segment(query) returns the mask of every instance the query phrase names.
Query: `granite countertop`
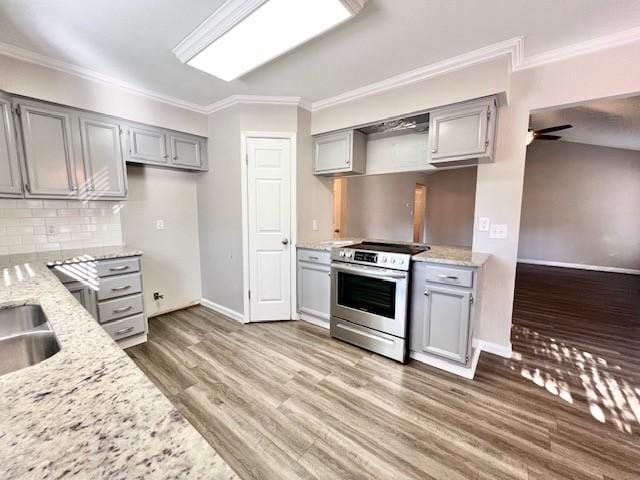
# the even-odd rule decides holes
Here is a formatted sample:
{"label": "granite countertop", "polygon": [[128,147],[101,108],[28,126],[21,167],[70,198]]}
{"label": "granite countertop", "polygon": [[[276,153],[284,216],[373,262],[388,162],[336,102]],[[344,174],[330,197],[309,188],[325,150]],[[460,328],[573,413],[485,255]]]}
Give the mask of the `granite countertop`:
{"label": "granite countertop", "polygon": [[482,267],[491,255],[473,251],[469,248],[463,247],[431,245],[429,250],[412,256],[412,261],[435,263],[460,266],[477,267]]}
{"label": "granite countertop", "polygon": [[[438,245],[431,245],[429,250],[413,256],[412,261],[436,263],[460,266],[481,267],[491,255],[478,252],[473,252],[470,248],[462,247]],[[341,239],[310,242],[301,242],[297,244],[297,248],[302,249],[307,249],[329,251],[335,246],[348,246],[363,241],[362,239],[352,238]],[[411,244],[411,242],[390,242],[393,243]],[[367,240],[370,241],[389,242],[385,240]]]}
{"label": "granite countertop", "polygon": [[40,304],[49,320],[61,346],[58,353],[39,364],[0,376],[0,477],[4,479],[52,479],[56,478],[101,479],[237,479],[236,474],[207,442],[185,419],[47,268],[46,262],[73,262],[86,255],[95,260],[139,255],[143,252],[125,247],[109,248],[27,255],[0,256],[0,308],[26,304]]}

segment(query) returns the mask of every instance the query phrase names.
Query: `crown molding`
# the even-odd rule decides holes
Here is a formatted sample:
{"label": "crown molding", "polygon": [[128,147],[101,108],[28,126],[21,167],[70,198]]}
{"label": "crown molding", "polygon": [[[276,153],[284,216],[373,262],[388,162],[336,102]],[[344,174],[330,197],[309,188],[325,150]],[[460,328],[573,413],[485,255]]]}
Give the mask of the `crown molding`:
{"label": "crown molding", "polygon": [[312,111],[317,111],[362,98],[415,83],[430,78],[454,71],[506,55],[511,57],[512,70],[516,64],[521,61],[523,53],[523,37],[517,37],[500,42],[454,57],[387,78],[387,79],[377,82],[331,97],[321,100],[312,103]]}
{"label": "crown molding", "polygon": [[241,21],[265,3],[268,0],[228,0],[206,19],[193,31],[178,44],[172,51],[179,58],[181,62],[186,63],[205,48],[230,30]]}
{"label": "crown molding", "polygon": [[289,96],[272,96],[250,95],[232,95],[205,107],[207,115],[239,104],[275,105],[284,106],[293,106],[302,108],[311,111],[311,104],[301,97]]}
{"label": "crown molding", "polygon": [[114,87],[132,94],[157,101],[176,107],[199,113],[205,114],[207,110],[203,106],[159,93],[95,71],[69,63],[13,45],[2,42],[0,42],[0,55],[2,55],[20,60],[29,63],[52,69],[111,87]]}
{"label": "crown molding", "polygon": [[544,52],[521,59],[514,67],[515,71],[533,68],[543,65],[560,61],[574,57],[583,55],[638,41],[640,41],[640,27],[631,29],[573,44]]}

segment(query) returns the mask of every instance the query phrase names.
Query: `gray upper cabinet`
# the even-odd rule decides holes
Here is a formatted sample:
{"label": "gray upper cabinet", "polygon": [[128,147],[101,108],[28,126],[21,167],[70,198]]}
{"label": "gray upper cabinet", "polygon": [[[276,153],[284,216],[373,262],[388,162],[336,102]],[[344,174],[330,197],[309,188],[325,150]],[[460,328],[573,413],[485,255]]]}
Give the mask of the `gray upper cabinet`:
{"label": "gray upper cabinet", "polygon": [[128,137],[129,145],[127,161],[135,163],[146,163],[168,165],[168,156],[166,142],[166,135],[163,130],[150,127],[136,126],[130,126],[128,130]]}
{"label": "gray upper cabinet", "polygon": [[313,141],[314,157],[314,174],[331,176],[355,174],[364,174],[366,162],[366,135],[356,130],[343,131],[315,136]]}
{"label": "gray upper cabinet", "polygon": [[23,137],[23,147],[26,182],[25,188],[27,197],[77,197],[78,192],[75,162],[74,158],[71,114],[68,110],[50,105],[36,102],[20,102],[18,106]]}
{"label": "gray upper cabinet", "polygon": [[430,163],[435,166],[446,166],[492,161],[493,157],[496,110],[496,99],[490,98],[435,110],[430,112],[429,139],[431,150]]}
{"label": "gray upper cabinet", "polygon": [[0,96],[0,197],[22,197],[23,193],[16,139],[10,102]]}
{"label": "gray upper cabinet", "polygon": [[180,167],[204,168],[204,154],[202,142],[198,137],[174,134],[169,134],[169,140],[171,153],[170,164]]}
{"label": "gray upper cabinet", "polygon": [[84,166],[85,180],[81,186],[81,197],[88,199],[117,199],[126,198],[127,192],[125,164],[121,142],[122,128],[119,123],[104,117],[87,114],[80,114],[78,119],[80,131],[82,155]]}

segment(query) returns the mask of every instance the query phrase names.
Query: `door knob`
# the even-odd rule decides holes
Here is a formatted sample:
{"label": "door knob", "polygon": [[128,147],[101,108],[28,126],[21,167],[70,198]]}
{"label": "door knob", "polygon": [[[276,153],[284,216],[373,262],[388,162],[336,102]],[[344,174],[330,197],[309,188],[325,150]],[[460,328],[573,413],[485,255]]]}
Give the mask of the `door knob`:
{"label": "door knob", "polygon": [[286,238],[285,237],[282,241],[282,244],[286,246],[287,245],[289,244],[289,240]]}

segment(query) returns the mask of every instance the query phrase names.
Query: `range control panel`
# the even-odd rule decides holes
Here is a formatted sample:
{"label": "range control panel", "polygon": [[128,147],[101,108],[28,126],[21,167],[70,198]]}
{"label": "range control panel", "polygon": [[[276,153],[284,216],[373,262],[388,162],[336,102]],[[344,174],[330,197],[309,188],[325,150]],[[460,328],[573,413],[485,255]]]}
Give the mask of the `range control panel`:
{"label": "range control panel", "polygon": [[333,248],[331,254],[331,260],[349,263],[377,266],[397,270],[409,270],[411,256],[406,254],[382,252],[374,252],[366,250],[356,250],[348,248]]}

